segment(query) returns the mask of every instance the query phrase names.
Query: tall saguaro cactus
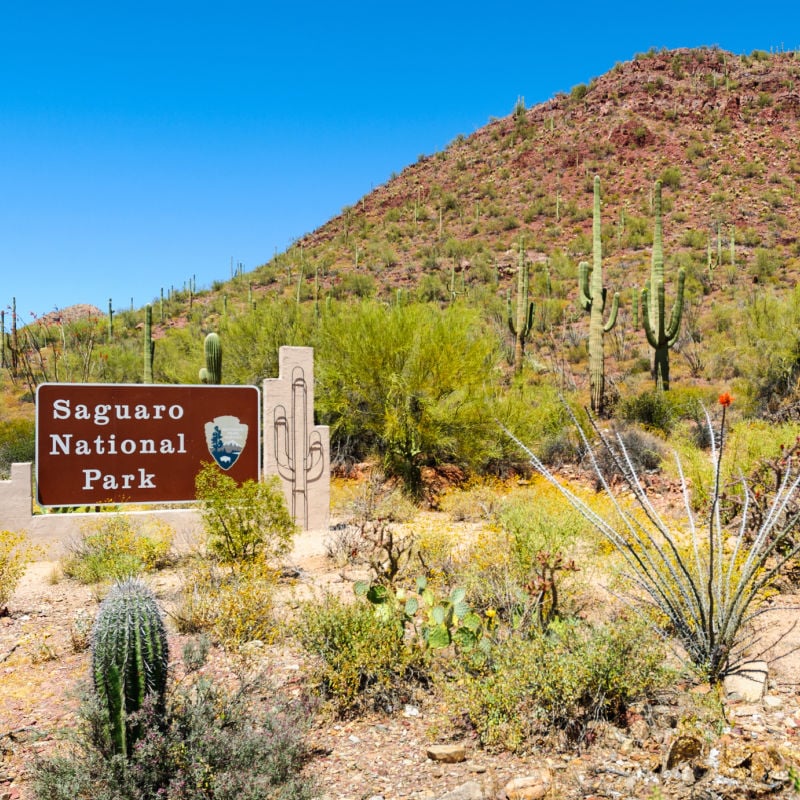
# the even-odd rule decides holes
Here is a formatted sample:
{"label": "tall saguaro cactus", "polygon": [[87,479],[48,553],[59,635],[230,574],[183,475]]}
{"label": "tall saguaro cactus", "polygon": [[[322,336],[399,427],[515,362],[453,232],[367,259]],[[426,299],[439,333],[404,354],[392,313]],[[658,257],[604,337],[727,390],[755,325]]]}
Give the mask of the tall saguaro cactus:
{"label": "tall saguaro cactus", "polygon": [[218,385],[221,381],[222,352],[220,338],[217,333],[213,332],[207,335],[204,342],[204,347],[206,366],[200,370],[199,377],[202,383]]}
{"label": "tall saguaro cactus", "polygon": [[168,667],[168,641],[162,617],[152,592],[140,580],[128,579],[113,586],[100,608],[92,633],[92,669],[95,691],[108,713],[111,738],[115,752],[130,756],[135,742],[142,734],[140,726],[130,721],[130,715],[141,709],[146,697],[151,695],[157,715],[164,712]]}
{"label": "tall saguaro cactus", "polygon": [[528,301],[529,279],[529,266],[526,261],[524,251],[524,242],[520,238],[520,245],[519,264],[517,278],[516,316],[512,315],[510,291],[507,297],[507,312],[509,329],[515,340],[514,357],[514,368],[515,374],[521,374],[523,365],[525,344],[532,328],[534,311],[534,302]]}
{"label": "tall saguaro cactus", "polygon": [[669,349],[674,346],[679,334],[683,308],[685,273],[683,269],[679,269],[677,295],[671,311],[669,321],[666,320],[662,228],[661,181],[655,183],[655,223],[650,280],[642,291],[642,310],[643,324],[649,345],[654,349],[653,374],[657,388],[665,391],[669,389]]}
{"label": "tall saguaro cactus", "polygon": [[619,294],[615,292],[608,320],[604,323],[603,318],[608,290],[603,286],[600,208],[600,177],[595,175],[594,182],[593,226],[593,259],[591,283],[589,279],[589,268],[586,262],[579,263],[579,286],[581,307],[590,314],[589,350],[591,409],[598,414],[602,413],[604,400],[604,334],[613,329],[617,319],[619,300]]}
{"label": "tall saguaro cactus", "polygon": [[144,384],[153,384],[153,360],[154,356],[155,342],[152,338],[152,310],[151,305],[147,304],[145,308],[144,339]]}

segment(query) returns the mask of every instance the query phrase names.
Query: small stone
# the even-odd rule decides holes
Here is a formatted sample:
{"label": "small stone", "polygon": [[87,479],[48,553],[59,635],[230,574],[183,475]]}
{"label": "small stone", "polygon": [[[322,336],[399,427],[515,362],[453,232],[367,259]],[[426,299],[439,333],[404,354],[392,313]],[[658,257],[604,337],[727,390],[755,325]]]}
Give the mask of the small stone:
{"label": "small stone", "polygon": [[486,772],[487,768],[485,764],[475,764],[470,766],[471,771],[477,774],[482,774]]}
{"label": "small stone", "polygon": [[686,765],[681,771],[680,776],[682,782],[687,786],[692,786],[696,781],[694,771],[690,765]]}
{"label": "small stone", "polygon": [[664,762],[664,770],[671,770],[681,764],[695,760],[701,756],[703,747],[700,739],[696,737],[684,734],[675,737],[670,744]]}
{"label": "small stone", "polygon": [[783,705],[783,700],[781,697],[774,695],[768,695],[763,698],[763,701],[765,708],[773,710],[781,708]]}
{"label": "small stone", "polygon": [[356,744],[361,742],[359,741],[361,741],[359,737],[355,735],[350,735],[348,738],[349,741]]}
{"label": "small stone", "polygon": [[484,794],[480,785],[474,781],[469,781],[439,797],[439,800],[484,800]]}
{"label": "small stone", "polygon": [[768,673],[768,664],[763,661],[750,661],[738,665],[736,671],[726,676],[723,683],[727,700],[739,700],[749,703],[756,703],[760,701],[764,691]]}
{"label": "small stone", "polygon": [[412,705],[408,704],[405,705],[403,715],[406,717],[415,717],[419,716],[419,709]]}
{"label": "small stone", "polygon": [[428,758],[434,761],[446,763],[458,763],[466,760],[466,747],[462,744],[451,744],[449,745],[432,745],[427,748],[426,753]]}
{"label": "small stone", "polygon": [[504,791],[508,800],[538,800],[546,795],[550,788],[552,781],[552,775],[548,769],[540,769],[528,776],[513,779],[505,785]]}

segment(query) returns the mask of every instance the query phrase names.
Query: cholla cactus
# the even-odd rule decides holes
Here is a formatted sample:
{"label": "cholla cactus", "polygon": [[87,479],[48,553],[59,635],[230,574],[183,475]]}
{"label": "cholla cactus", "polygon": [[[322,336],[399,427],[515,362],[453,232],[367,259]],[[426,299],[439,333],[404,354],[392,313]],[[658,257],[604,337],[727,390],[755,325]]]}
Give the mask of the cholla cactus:
{"label": "cholla cactus", "polygon": [[135,741],[141,734],[139,726],[130,722],[129,716],[142,708],[146,697],[152,696],[156,713],[164,713],[168,660],[168,646],[166,632],[160,611],[152,592],[140,580],[131,578],[115,584],[101,605],[92,633],[92,669],[95,691],[108,712],[111,738],[115,752],[130,756]]}

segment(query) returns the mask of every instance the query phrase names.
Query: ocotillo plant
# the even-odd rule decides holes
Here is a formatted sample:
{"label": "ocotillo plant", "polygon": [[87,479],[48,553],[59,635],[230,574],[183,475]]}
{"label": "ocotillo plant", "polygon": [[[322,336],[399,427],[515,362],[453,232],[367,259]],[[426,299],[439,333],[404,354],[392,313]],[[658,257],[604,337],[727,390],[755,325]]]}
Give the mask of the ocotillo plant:
{"label": "ocotillo plant", "polygon": [[0,368],[4,368],[6,365],[6,344],[5,321],[5,311],[0,309]]}
{"label": "ocotillo plant", "polygon": [[510,291],[507,297],[507,312],[509,329],[515,339],[514,358],[514,368],[515,374],[521,374],[523,365],[525,344],[532,327],[534,311],[534,303],[528,301],[529,276],[529,267],[525,259],[524,242],[520,238],[520,250],[517,280],[516,317],[512,316]]}
{"label": "ocotillo plant", "polygon": [[603,335],[613,329],[616,322],[619,303],[619,293],[614,294],[610,313],[607,322],[603,324],[603,314],[605,309],[607,290],[603,285],[600,209],[600,176],[594,176],[593,228],[593,261],[591,283],[589,279],[589,268],[586,262],[579,263],[579,287],[581,308],[590,313],[589,354],[591,409],[598,414],[602,413],[604,400],[604,344]]}
{"label": "ocotillo plant", "polygon": [[115,752],[130,756],[135,742],[142,732],[139,725],[130,721],[130,715],[141,709],[146,697],[151,696],[156,714],[163,714],[164,710],[168,667],[168,646],[166,633],[162,617],[152,592],[139,580],[130,578],[114,585],[101,605],[92,633],[92,669],[95,691],[107,711],[112,744]]}
{"label": "ocotillo plant", "polygon": [[668,324],[666,323],[662,233],[661,192],[661,181],[655,183],[655,223],[650,281],[641,292],[643,323],[648,342],[654,350],[653,374],[657,388],[665,391],[669,389],[669,350],[675,343],[678,337],[683,308],[685,272],[681,267],[678,272],[678,285],[677,294]]}
{"label": "ocotillo plant", "polygon": [[145,308],[144,341],[144,383],[149,384],[153,383],[153,360],[154,356],[155,342],[152,338],[152,307],[148,304]]}
{"label": "ocotillo plant", "polygon": [[113,339],[113,313],[112,300],[113,299],[109,298],[108,305],[108,341],[110,344]]}
{"label": "ocotillo plant", "polygon": [[217,385],[221,383],[221,372],[222,356],[220,339],[217,333],[213,332],[207,335],[204,342],[204,347],[206,366],[200,370],[199,377],[202,383]]}

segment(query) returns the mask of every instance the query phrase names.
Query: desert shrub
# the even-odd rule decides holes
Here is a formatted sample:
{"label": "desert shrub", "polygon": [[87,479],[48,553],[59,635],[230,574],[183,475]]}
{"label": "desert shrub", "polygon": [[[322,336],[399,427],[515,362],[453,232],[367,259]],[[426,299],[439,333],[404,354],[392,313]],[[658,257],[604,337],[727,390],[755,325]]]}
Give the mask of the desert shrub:
{"label": "desert shrub", "polygon": [[538,633],[528,638],[512,638],[495,647],[485,666],[476,669],[473,662],[460,665],[455,680],[445,685],[445,693],[453,708],[465,713],[485,747],[524,751],[542,737],[559,734],[574,742],[582,740],[590,721],[602,718],[621,720],[628,704],[659,687],[663,678],[663,648],[657,638],[652,637],[641,622],[619,619],[593,628],[573,621],[554,624],[548,634]]}
{"label": "desert shrub", "polygon": [[497,362],[497,341],[485,329],[477,311],[460,305],[442,310],[431,305],[409,303],[388,308],[368,301],[325,316],[316,341],[318,357],[317,392],[320,421],[331,425],[332,450],[344,461],[360,461],[372,453],[380,458],[388,476],[401,478],[410,494],[422,492],[422,467],[448,462],[479,470],[495,453],[497,443],[486,408],[485,375],[492,372]]}
{"label": "desert shrub", "polygon": [[405,640],[403,625],[398,619],[378,616],[368,603],[357,601],[348,603],[328,594],[321,602],[309,602],[302,608],[296,632],[304,648],[320,658],[311,678],[323,697],[330,701],[335,709],[342,715],[369,708],[391,711],[411,698],[414,690],[426,676],[420,653]]}
{"label": "desert shrub", "polygon": [[484,610],[493,609],[514,635],[526,635],[532,630],[543,630],[569,608],[571,595],[570,575],[578,570],[572,558],[574,545],[586,526],[580,515],[570,509],[565,512],[559,496],[546,482],[537,477],[529,490],[512,493],[502,501],[495,516],[495,528],[479,533],[463,552],[457,574],[457,582],[466,586],[471,605]]}
{"label": "desert shrub", "polygon": [[205,558],[198,558],[188,568],[175,603],[169,613],[181,633],[209,632],[225,648],[236,649],[251,641],[273,643],[280,628],[274,614],[275,594],[279,573],[260,558],[239,565],[234,569]]}
{"label": "desert shrub", "polygon": [[[626,426],[615,429],[614,434],[620,438],[628,454],[631,466],[638,473],[651,472],[660,469],[664,454],[664,447],[662,442],[651,434],[633,427]],[[605,449],[595,453],[597,466],[607,481],[622,477],[620,466]]]}
{"label": "desert shrub", "polygon": [[221,562],[226,564],[272,558],[284,554],[290,549],[295,526],[287,508],[279,479],[275,475],[264,481],[247,480],[239,486],[233,478],[223,473],[213,462],[202,467],[196,478],[196,488],[209,549]]}
{"label": "desert shrub", "polygon": [[9,478],[11,464],[16,463],[33,462],[35,458],[35,426],[33,420],[20,419],[0,421],[0,480]]}
{"label": "desert shrub", "polygon": [[28,538],[22,533],[5,530],[0,530],[0,611],[4,608],[14,592],[19,581],[25,573],[28,563],[40,552],[38,548],[30,544]]}
{"label": "desert shrub", "polygon": [[655,390],[648,390],[637,395],[621,399],[618,405],[618,413],[625,421],[638,423],[649,429],[657,430],[669,435],[675,422],[675,416],[666,392]]}
{"label": "desert shrub", "polygon": [[[138,715],[143,732],[130,757],[114,755],[104,722],[103,712],[95,700],[87,699],[81,707],[79,725],[59,754],[42,757],[35,765],[33,775],[35,796],[40,800],[120,800],[125,797],[140,800],[304,800],[318,795],[310,781],[300,774],[307,755],[303,739],[310,717],[308,706],[278,698],[262,681],[244,684],[229,692],[202,677],[177,687],[169,698],[165,716],[157,715],[151,702]],[[263,696],[269,697],[269,706],[264,705]]]}
{"label": "desert shrub", "polygon": [[161,568],[171,562],[171,550],[174,532],[170,525],[153,518],[139,518],[117,514],[103,514],[82,525],[79,537],[67,544],[67,554],[62,561],[62,570],[66,576],[87,584],[121,579]]}
{"label": "desert shrub", "polygon": [[463,521],[474,522],[492,518],[496,512],[501,501],[501,493],[497,487],[487,484],[480,484],[469,487],[454,489],[441,496],[439,500],[439,506],[441,510],[449,514],[454,521]]}

